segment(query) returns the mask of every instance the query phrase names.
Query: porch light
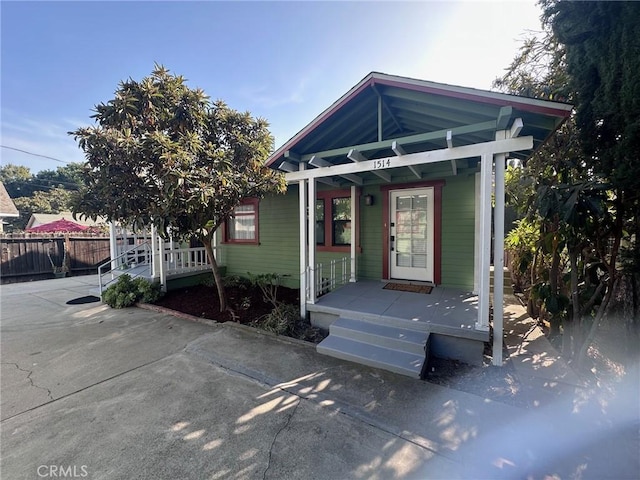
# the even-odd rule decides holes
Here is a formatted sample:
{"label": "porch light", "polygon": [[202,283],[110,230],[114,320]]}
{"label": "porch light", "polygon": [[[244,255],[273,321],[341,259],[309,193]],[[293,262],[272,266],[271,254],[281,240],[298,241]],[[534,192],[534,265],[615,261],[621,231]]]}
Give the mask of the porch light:
{"label": "porch light", "polygon": [[368,194],[364,196],[364,202],[366,206],[372,206],[374,203],[374,198],[372,195]]}

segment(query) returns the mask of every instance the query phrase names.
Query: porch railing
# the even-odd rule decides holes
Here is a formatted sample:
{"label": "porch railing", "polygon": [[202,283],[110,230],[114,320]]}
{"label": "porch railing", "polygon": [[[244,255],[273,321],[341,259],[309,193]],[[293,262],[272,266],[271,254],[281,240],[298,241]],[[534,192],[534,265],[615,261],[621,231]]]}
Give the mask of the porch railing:
{"label": "porch railing", "polygon": [[167,273],[171,274],[199,270],[203,270],[209,267],[209,261],[204,247],[196,247],[194,248],[178,248],[165,250],[164,255],[164,260],[167,267]]}
{"label": "porch railing", "polygon": [[327,262],[316,263],[315,272],[311,272],[309,267],[307,274],[307,290],[306,295],[308,300],[312,300],[311,289],[311,284],[315,285],[315,296],[316,298],[328,293],[336,288],[349,282],[351,273],[350,270],[351,264],[350,257],[346,256],[341,258],[331,260]]}

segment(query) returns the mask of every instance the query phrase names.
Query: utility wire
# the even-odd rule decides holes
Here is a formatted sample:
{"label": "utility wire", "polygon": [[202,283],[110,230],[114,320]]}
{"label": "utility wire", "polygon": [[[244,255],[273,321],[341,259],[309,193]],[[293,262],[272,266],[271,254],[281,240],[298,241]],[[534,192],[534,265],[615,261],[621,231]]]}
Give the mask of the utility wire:
{"label": "utility wire", "polygon": [[38,154],[24,150],[9,146],[1,145],[0,146],[0,147],[20,152],[30,155],[49,159],[62,163],[66,164],[71,162],[62,160],[52,157],[44,155]]}

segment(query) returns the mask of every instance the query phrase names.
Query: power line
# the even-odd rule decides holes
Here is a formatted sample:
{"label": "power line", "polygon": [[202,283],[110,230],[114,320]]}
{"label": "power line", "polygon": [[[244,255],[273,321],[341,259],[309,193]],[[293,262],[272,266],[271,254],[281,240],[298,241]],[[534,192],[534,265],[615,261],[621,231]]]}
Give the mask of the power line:
{"label": "power line", "polygon": [[66,164],[71,162],[62,160],[52,157],[35,153],[20,149],[13,147],[2,145],[0,145],[0,147],[20,152],[30,155],[49,159],[62,163]]}

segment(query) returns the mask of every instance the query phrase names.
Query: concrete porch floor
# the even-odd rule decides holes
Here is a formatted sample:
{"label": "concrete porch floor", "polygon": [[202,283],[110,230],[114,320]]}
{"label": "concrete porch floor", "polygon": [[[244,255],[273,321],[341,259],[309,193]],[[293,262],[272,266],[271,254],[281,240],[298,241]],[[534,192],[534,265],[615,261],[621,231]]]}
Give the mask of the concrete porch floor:
{"label": "concrete porch floor", "polygon": [[341,315],[366,320],[389,321],[414,330],[442,333],[487,341],[490,332],[475,330],[478,310],[478,298],[475,294],[456,289],[443,287],[434,287],[430,294],[407,292],[384,289],[388,281],[377,281],[365,280],[344,285],[316,300],[316,304],[308,306],[309,311],[335,315]]}

